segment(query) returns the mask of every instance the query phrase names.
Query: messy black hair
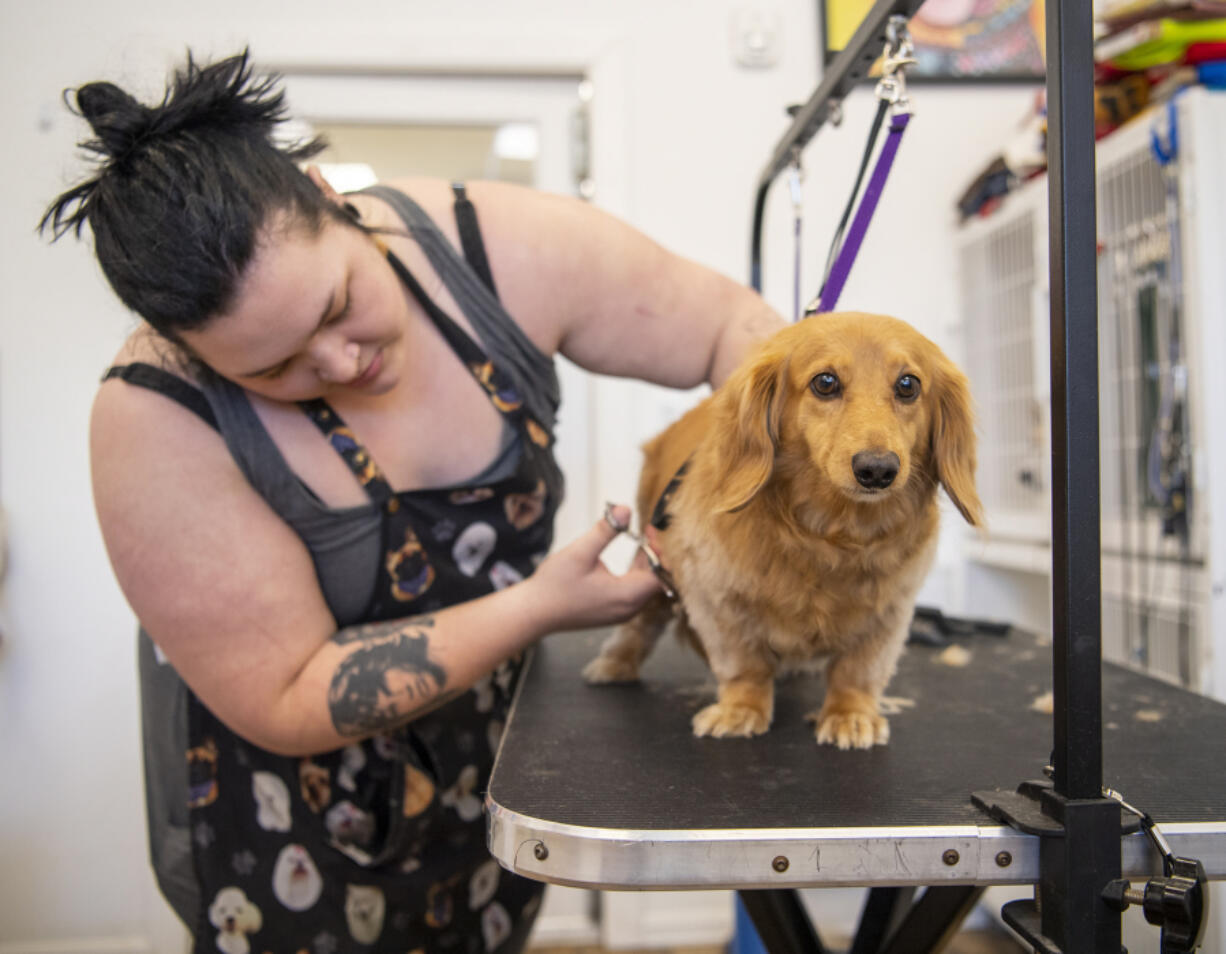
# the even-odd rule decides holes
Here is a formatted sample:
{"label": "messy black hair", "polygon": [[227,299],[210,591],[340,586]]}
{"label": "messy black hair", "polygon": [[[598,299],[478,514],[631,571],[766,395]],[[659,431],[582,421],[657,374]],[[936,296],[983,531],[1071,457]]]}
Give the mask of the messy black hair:
{"label": "messy black hair", "polygon": [[54,239],[89,224],[99,264],[118,297],[167,339],[179,341],[179,332],[197,329],[232,305],[241,276],[254,255],[261,232],[279,214],[288,213],[292,223],[317,232],[329,218],[348,219],[297,166],[327,146],[321,138],[282,146],[273,135],[287,117],[284,95],[275,77],[254,77],[248,51],[203,67],[188,54],[186,65],[176,73],[160,104],[147,107],[111,82],[92,82],[65,93],[67,104],[88,121],[96,137],[79,144],[98,160],[94,175],[52,201],[39,225],[40,233],[50,230]]}

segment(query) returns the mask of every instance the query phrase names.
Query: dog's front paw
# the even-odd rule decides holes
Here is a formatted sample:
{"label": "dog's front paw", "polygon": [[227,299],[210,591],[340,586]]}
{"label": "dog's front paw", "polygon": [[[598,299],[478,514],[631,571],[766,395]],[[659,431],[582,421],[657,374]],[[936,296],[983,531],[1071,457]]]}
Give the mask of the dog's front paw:
{"label": "dog's front paw", "polygon": [[638,664],[623,657],[602,654],[590,661],[582,670],[582,676],[587,683],[595,685],[635,682],[640,677]]}
{"label": "dog's front paw", "polygon": [[732,737],[747,737],[765,733],[770,726],[770,713],[758,707],[720,703],[715,703],[699,711],[692,719],[692,726],[695,736]]}
{"label": "dog's front paw", "polygon": [[858,710],[828,711],[824,709],[810,714],[806,718],[816,723],[816,741],[820,744],[832,744],[841,750],[870,748],[876,744],[886,744],[889,739],[889,724],[885,718],[874,712]]}

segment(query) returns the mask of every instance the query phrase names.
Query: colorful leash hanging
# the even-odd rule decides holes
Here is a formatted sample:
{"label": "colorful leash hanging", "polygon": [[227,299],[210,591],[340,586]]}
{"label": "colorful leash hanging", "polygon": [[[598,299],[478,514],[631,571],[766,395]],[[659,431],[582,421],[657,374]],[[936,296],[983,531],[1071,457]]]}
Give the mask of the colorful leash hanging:
{"label": "colorful leash hanging", "polygon": [[[818,296],[805,309],[805,316],[833,311],[849,275],[883,190],[904,132],[911,117],[911,107],[905,84],[905,69],[916,62],[913,56],[914,48],[903,17],[893,17],[890,22],[887,41],[883,58],[883,74],[874,92],[880,102],[853,191],[838,227],[827,263],[827,271]],[[889,131],[846,238],[835,256],[834,248],[838,245],[883,120],[887,107],[891,115]]]}
{"label": "colorful leash hanging", "polygon": [[1146,471],[1149,490],[1161,506],[1163,533],[1179,538],[1186,548],[1188,541],[1188,451],[1183,441],[1184,417],[1187,401],[1187,368],[1183,352],[1182,331],[1183,265],[1180,233],[1179,180],[1180,147],[1178,117],[1181,90],[1170,98],[1165,109],[1166,137],[1162,136],[1161,113],[1151,129],[1151,151],[1162,170],[1165,190],[1164,213],[1168,237],[1167,276],[1169,288],[1170,327],[1168,341],[1168,373],[1162,377],[1156,421],[1147,452]]}

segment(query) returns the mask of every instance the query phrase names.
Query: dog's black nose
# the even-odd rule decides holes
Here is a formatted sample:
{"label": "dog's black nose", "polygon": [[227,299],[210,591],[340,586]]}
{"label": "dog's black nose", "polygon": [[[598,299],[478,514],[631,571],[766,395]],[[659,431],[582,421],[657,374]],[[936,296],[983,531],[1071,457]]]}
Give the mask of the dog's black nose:
{"label": "dog's black nose", "polygon": [[866,451],[855,454],[852,459],[852,468],[858,483],[868,489],[877,490],[886,488],[893,482],[899,471],[900,463],[898,456],[892,452],[879,453]]}

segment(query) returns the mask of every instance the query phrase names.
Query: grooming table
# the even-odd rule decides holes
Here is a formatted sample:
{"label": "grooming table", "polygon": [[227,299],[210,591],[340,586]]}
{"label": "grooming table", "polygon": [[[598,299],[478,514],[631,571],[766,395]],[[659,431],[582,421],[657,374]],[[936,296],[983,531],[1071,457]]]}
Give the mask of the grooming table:
{"label": "grooming table", "polygon": [[[699,658],[665,634],[634,685],[589,687],[579,674],[607,633],[562,634],[548,638],[535,650],[511,712],[487,795],[491,851],[505,868],[550,883],[605,889],[737,889],[747,898],[775,893],[749,890],[831,886],[961,888],[935,892],[925,919],[957,924],[986,884],[1032,884],[1039,880],[1039,839],[995,821],[971,800],[972,791],[1013,791],[1024,779],[1040,779],[1052,739],[1052,717],[1033,706],[1051,687],[1051,647],[1015,628],[998,635],[977,630],[953,640],[964,658],[951,660],[949,651],[911,642],[889,687],[891,738],[889,745],[847,752],[816,744],[806,714],[821,704],[821,677],[795,677],[778,682],[773,726],[767,734],[751,739],[694,738],[689,718],[714,698],[714,681]],[[1108,663],[1103,672],[1104,782],[1154,817],[1176,855],[1201,859],[1210,878],[1226,876],[1226,706]],[[1123,834],[1124,877],[1161,875],[1160,857],[1143,833]],[[921,943],[898,950],[929,950]]]}

